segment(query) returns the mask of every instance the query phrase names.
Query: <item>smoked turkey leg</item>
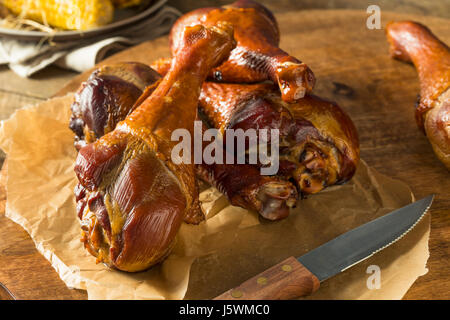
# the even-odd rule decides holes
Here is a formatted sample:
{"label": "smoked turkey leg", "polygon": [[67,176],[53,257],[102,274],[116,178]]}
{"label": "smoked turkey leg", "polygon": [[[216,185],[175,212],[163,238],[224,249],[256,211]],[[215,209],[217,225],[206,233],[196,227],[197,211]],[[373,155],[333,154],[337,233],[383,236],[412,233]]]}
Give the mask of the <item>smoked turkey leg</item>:
{"label": "smoked turkey leg", "polygon": [[353,123],[346,113],[336,104],[312,95],[307,95],[295,103],[286,103],[282,100],[276,87],[271,84],[255,84],[251,85],[204,82],[200,98],[199,105],[210,124],[223,132],[228,129],[257,130],[266,129],[270,130],[277,129],[280,137],[279,168],[278,175],[295,181],[300,192],[305,195],[319,192],[325,187],[346,182],[352,177],[355,172],[359,159],[359,144],[357,132]]}
{"label": "smoked turkey leg", "polygon": [[435,153],[440,160],[450,171],[450,57],[450,50],[448,46],[437,38],[428,28],[418,23],[409,21],[402,22],[392,22],[388,24],[386,28],[387,38],[390,44],[390,53],[392,57],[403,61],[413,63],[418,73],[420,84],[420,100],[416,109],[416,120],[419,127],[424,130],[433,148]]}
{"label": "smoked turkey leg", "polygon": [[[94,141],[114,129],[116,124],[121,121],[139,104],[139,100],[144,99],[152,93],[161,77],[152,68],[140,63],[128,62],[104,66],[94,71],[86,82],[82,84],[75,96],[75,100],[72,106],[72,114],[70,126],[75,133],[75,146],[78,150],[83,146]],[[204,162],[196,166],[197,176],[208,183],[214,186],[227,196],[231,204],[259,212],[265,219],[276,220],[286,217],[289,213],[289,208],[295,205],[297,198],[296,188],[288,181],[276,176],[261,176],[259,168],[246,164],[226,164],[223,158],[222,164],[216,163],[208,164]],[[207,127],[203,126],[203,134]]]}
{"label": "smoked turkey leg", "polygon": [[[214,81],[229,83],[251,83],[271,80],[278,85],[284,101],[293,102],[299,99],[312,90],[315,83],[314,75],[308,66],[278,47],[280,39],[279,28],[274,16],[269,10],[255,1],[247,0],[239,0],[230,5],[216,8],[211,7],[198,9],[185,14],[176,21],[170,33],[170,44],[173,57],[180,48],[182,31],[184,27],[201,23],[208,26],[213,25],[220,21],[226,21],[234,26],[234,36],[237,42],[236,48],[232,50],[229,58],[221,65],[213,70],[210,76]],[[162,59],[155,62],[152,67],[161,74],[165,74],[171,59]]]}
{"label": "smoked turkey leg", "polygon": [[96,141],[81,148],[76,161],[75,170],[79,183],[75,193],[84,235],[83,240],[88,251],[96,257],[98,262],[103,262],[112,267],[125,271],[134,272],[144,270],[159,262],[166,257],[170,250],[182,221],[198,224],[202,219],[198,204],[198,194],[193,164],[176,164],[171,161],[171,150],[175,143],[171,139],[171,133],[176,129],[184,128],[192,133],[195,120],[197,116],[197,104],[202,84],[211,68],[221,63],[229,54],[235,44],[232,35],[233,31],[229,25],[224,24],[220,26],[207,28],[199,25],[186,28],[183,33],[182,48],[175,57],[168,73],[159,83],[151,95],[144,100],[125,120],[117,124],[116,128]]}

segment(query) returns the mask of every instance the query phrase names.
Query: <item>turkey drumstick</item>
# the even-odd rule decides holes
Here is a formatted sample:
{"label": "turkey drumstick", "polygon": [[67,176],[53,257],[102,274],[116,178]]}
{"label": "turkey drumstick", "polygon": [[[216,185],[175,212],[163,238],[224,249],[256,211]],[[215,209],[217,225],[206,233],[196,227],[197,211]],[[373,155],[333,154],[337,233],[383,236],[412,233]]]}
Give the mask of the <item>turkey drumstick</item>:
{"label": "turkey drumstick", "polygon": [[[188,13],[179,18],[174,25],[170,34],[170,44],[173,57],[180,48],[182,31],[185,26],[198,24],[213,25],[220,21],[225,21],[232,24],[234,28],[234,36],[237,42],[237,46],[231,53],[229,58],[221,65],[213,70],[210,77],[216,81],[230,83],[251,83],[271,80],[278,85],[284,101],[293,102],[301,98],[314,87],[315,80],[314,75],[307,65],[282,50],[278,47],[280,38],[277,21],[269,10],[256,2],[249,0],[239,0],[230,5],[217,8],[201,8]],[[160,59],[151,66],[162,75],[170,63],[170,59]]]}
{"label": "turkey drumstick", "polygon": [[416,120],[419,127],[424,130],[437,156],[446,166],[450,171],[450,54],[450,50],[448,46],[434,36],[428,28],[418,23],[409,21],[402,22],[392,22],[388,24],[386,28],[387,38],[390,44],[390,53],[392,57],[403,61],[413,63],[418,73],[420,84],[420,99],[416,109]]}
{"label": "turkey drumstick", "polygon": [[192,134],[197,112],[198,99],[202,84],[210,69],[223,61],[235,45],[232,35],[232,28],[228,25],[208,28],[199,25],[191,27],[187,27],[183,33],[182,48],[175,57],[169,71],[154,89],[153,93],[111,131],[96,141],[81,148],[76,159],[75,170],[79,183],[75,193],[84,235],[83,240],[88,251],[96,257],[98,261],[118,269],[131,272],[144,270],[159,262],[166,257],[170,250],[182,221],[198,224],[203,218],[198,205],[198,194],[193,164],[175,164],[171,158],[171,151],[176,142],[171,141],[171,133],[176,129],[184,128]]}
{"label": "turkey drumstick", "polygon": [[[140,101],[150,95],[161,77],[152,68],[140,63],[127,62],[104,66],[94,71],[86,82],[84,82],[76,94],[74,103],[72,105],[72,114],[70,126],[75,133],[75,146],[78,150],[83,146],[94,141],[115,128],[115,124],[123,120],[139,104],[138,97]],[[296,188],[288,181],[276,176],[261,176],[259,168],[246,164],[227,164],[222,160],[222,164],[216,163],[208,164],[204,162],[196,166],[198,177],[214,186],[227,196],[231,204],[259,212],[264,217],[271,220],[276,220],[286,217],[289,213],[289,208],[295,205],[297,198]],[[203,134],[207,127],[202,126]]]}
{"label": "turkey drumstick", "polygon": [[230,129],[256,129],[279,130],[280,144],[279,159],[279,175],[295,181],[299,191],[303,194],[317,193],[327,186],[345,182],[353,176],[359,159],[359,145],[357,133],[352,121],[342,110],[338,105],[324,100],[312,95],[307,95],[295,103],[284,104],[276,87],[271,84],[259,84],[247,85],[204,82],[199,102],[200,108],[206,116],[211,125],[223,131]]}

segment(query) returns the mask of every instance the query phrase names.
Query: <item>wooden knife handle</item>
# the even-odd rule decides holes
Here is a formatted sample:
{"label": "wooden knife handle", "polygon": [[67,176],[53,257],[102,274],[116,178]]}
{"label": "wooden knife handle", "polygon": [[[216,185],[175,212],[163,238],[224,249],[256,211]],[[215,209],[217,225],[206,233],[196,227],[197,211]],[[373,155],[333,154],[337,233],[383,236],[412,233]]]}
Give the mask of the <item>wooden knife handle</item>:
{"label": "wooden knife handle", "polygon": [[308,295],[316,291],[320,285],[318,278],[314,275],[294,257],[290,257],[285,260],[250,279],[235,288],[231,289],[215,298],[214,300],[277,300],[292,299]]}

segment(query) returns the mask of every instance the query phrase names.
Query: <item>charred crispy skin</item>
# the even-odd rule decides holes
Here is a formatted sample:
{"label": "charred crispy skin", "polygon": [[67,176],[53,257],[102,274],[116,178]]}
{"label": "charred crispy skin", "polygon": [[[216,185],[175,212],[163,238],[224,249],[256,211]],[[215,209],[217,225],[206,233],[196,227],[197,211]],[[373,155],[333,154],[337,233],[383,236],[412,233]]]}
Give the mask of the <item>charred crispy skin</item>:
{"label": "charred crispy skin", "polygon": [[413,63],[418,73],[420,84],[420,98],[416,110],[416,120],[419,127],[424,130],[437,156],[446,166],[450,171],[450,54],[450,50],[448,46],[441,41],[426,27],[418,23],[409,21],[402,22],[391,22],[386,26],[387,38],[390,44],[390,53],[392,57],[405,62]]}
{"label": "charred crispy skin", "polygon": [[229,54],[235,43],[232,37],[232,29],[228,24],[220,27],[206,28],[202,26],[187,27],[183,34],[182,48],[174,59],[172,67],[150,95],[144,100],[122,121],[117,124],[116,128],[103,136],[98,140],[81,148],[76,161],[75,170],[79,183],[76,192],[77,203],[83,230],[83,240],[88,251],[100,261],[120,270],[132,272],[140,271],[148,268],[164,259],[170,251],[182,221],[198,224],[203,218],[198,205],[198,194],[193,165],[172,163],[171,150],[175,144],[171,139],[171,134],[175,129],[184,128],[192,133],[194,121],[197,116],[197,103],[202,84],[211,68],[221,63]]}
{"label": "charred crispy skin", "polygon": [[[173,56],[180,47],[181,34],[184,27],[201,23],[208,26],[213,25],[220,21],[225,21],[233,25],[235,31],[234,35],[237,42],[236,48],[232,51],[228,60],[212,71],[211,78],[216,81],[230,83],[251,83],[271,80],[279,86],[284,101],[293,102],[301,98],[314,87],[315,80],[314,75],[307,65],[285,52],[278,47],[280,38],[278,26],[274,16],[267,8],[251,0],[239,0],[228,6],[217,8],[203,8],[188,13],[179,18],[172,28],[170,35],[170,43]],[[171,59],[160,59],[151,66],[161,74],[165,74]]]}
{"label": "charred crispy skin", "polygon": [[270,84],[255,84],[251,85],[231,84],[224,84],[205,82],[203,86],[200,98],[200,109],[205,113],[211,125],[223,131],[227,129],[278,129],[280,134],[280,167],[278,175],[295,180],[298,188],[302,194],[310,194],[318,192],[327,186],[343,183],[353,177],[359,158],[359,144],[356,130],[350,118],[334,103],[329,102],[312,95],[307,95],[296,103],[288,104],[283,102],[276,87]]}
{"label": "charred crispy skin", "polygon": [[[143,100],[151,94],[161,77],[149,67],[143,64],[129,62],[105,66],[93,72],[87,81],[83,83],[76,95],[72,108],[71,127],[75,134],[75,145],[77,149],[96,140],[108,132],[114,129],[116,124],[123,120]],[[266,219],[274,220],[286,217],[289,213],[289,208],[295,205],[297,198],[296,188],[289,182],[279,177],[273,176],[261,176],[258,168],[250,165],[220,164],[210,164],[202,163],[196,167],[198,177],[214,186],[227,196],[231,204],[259,212]],[[98,92],[107,92],[114,95],[113,98],[106,99],[102,97],[98,99]],[[93,134],[96,128],[106,128],[97,134]],[[202,130],[207,130],[204,125]],[[135,94],[136,90],[140,94]]]}

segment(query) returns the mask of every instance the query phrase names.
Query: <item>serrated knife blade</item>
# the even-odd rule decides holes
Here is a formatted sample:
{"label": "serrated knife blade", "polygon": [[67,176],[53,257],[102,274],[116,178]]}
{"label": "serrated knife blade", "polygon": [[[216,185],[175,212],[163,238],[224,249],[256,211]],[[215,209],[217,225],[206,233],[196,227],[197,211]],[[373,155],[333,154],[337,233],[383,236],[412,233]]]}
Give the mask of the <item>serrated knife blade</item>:
{"label": "serrated knife blade", "polygon": [[421,219],[425,215],[432,203],[434,196],[431,195],[427,197],[396,210],[349,231],[326,243],[304,255],[298,258],[298,261],[314,274],[321,282],[339,273],[364,260],[394,243],[410,231]]}
{"label": "serrated knife blade", "polygon": [[269,299],[289,299],[307,295],[317,290],[321,282],[343,271],[368,258],[396,242],[411,230],[423,217],[431,206],[434,196],[431,195],[387,214],[349,231],[318,247],[298,258],[291,257],[248,280],[239,286],[220,295],[215,299],[238,299],[242,300]]}

